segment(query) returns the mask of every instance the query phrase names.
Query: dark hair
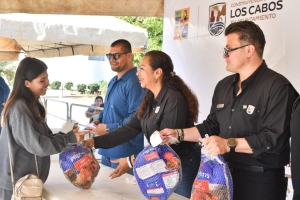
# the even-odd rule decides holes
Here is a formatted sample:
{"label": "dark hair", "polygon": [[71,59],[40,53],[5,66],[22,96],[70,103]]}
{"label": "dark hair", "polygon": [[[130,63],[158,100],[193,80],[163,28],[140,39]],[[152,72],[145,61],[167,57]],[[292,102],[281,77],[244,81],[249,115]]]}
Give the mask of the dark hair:
{"label": "dark hair", "polygon": [[[47,65],[42,61],[35,58],[27,57],[20,62],[15,75],[14,81],[13,88],[5,107],[3,115],[4,120],[3,121],[5,125],[6,118],[8,111],[18,99],[24,99],[29,108],[33,114],[35,119],[40,122],[44,121],[46,115],[46,111],[44,107],[40,101],[34,94],[30,89],[25,86],[25,80],[28,80],[30,82],[48,69]],[[36,110],[36,106],[38,107],[38,111]]]}
{"label": "dark hair", "polygon": [[262,58],[265,44],[266,43],[264,34],[260,27],[253,22],[251,21],[238,21],[240,22],[231,23],[225,30],[225,36],[226,36],[233,33],[239,35],[239,39],[240,41],[244,41],[255,46],[256,51],[258,55]]}
{"label": "dark hair", "polygon": [[[188,121],[191,122],[197,122],[198,118],[198,110],[199,106],[198,101],[196,96],[192,91],[184,82],[179,76],[175,75],[172,78],[171,72],[173,72],[174,67],[171,58],[165,53],[161,51],[155,51],[157,50],[153,51],[150,51],[145,54],[146,55],[144,56],[149,58],[149,64],[153,70],[156,70],[157,68],[161,68],[163,72],[162,85],[166,85],[171,88],[177,90],[181,91],[182,93],[185,97],[188,104],[189,112]],[[141,119],[143,115],[146,110],[148,105],[150,105],[147,99],[148,94],[152,91],[148,90],[147,90],[144,96],[138,111],[138,118]]]}
{"label": "dark hair", "polygon": [[122,51],[125,52],[132,52],[131,44],[126,40],[124,39],[120,39],[115,41],[111,44],[111,47],[120,46],[121,46]]}
{"label": "dark hair", "polygon": [[102,99],[101,100],[103,103],[103,98],[100,96],[96,96],[95,101],[98,99]]}

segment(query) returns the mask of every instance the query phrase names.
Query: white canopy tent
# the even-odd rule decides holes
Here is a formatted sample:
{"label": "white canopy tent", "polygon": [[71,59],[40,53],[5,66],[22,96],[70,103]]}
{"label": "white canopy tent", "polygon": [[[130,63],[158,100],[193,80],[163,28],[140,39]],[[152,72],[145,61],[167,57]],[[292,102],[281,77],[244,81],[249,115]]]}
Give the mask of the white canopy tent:
{"label": "white canopy tent", "polygon": [[0,13],[24,13],[47,14],[64,14],[87,15],[94,15],[117,16],[156,16],[163,17],[164,9],[164,0],[119,0],[115,1],[107,0],[22,0],[0,0]]}
{"label": "white canopy tent", "polygon": [[42,58],[43,57],[56,57],[78,55],[103,55],[109,51],[110,44],[117,39],[126,39],[131,43],[134,52],[143,52],[146,46],[148,37],[146,29],[137,27],[112,16],[97,16],[75,15],[60,15],[38,14],[25,14],[18,13],[14,14],[0,14],[0,60],[14,60],[18,59],[18,54],[23,52],[27,56]]}

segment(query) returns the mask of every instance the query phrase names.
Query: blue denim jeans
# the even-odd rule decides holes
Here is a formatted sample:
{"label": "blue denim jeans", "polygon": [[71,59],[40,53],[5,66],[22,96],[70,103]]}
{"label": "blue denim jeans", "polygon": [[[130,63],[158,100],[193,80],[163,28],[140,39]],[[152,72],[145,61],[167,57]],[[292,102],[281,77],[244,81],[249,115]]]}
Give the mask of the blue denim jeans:
{"label": "blue denim jeans", "polygon": [[[114,158],[109,158],[105,156],[102,155],[101,158],[102,156],[101,160],[101,164],[111,167],[115,169],[117,168],[118,164],[119,163],[112,163],[110,160]],[[131,169],[126,173],[133,175],[133,169]]]}
{"label": "blue denim jeans", "polygon": [[200,147],[196,150],[191,152],[180,157],[181,158],[182,168],[182,180],[179,185],[175,191],[175,193],[179,194],[188,198],[190,198],[191,194],[192,187],[197,174],[200,166],[201,154],[201,147]]}

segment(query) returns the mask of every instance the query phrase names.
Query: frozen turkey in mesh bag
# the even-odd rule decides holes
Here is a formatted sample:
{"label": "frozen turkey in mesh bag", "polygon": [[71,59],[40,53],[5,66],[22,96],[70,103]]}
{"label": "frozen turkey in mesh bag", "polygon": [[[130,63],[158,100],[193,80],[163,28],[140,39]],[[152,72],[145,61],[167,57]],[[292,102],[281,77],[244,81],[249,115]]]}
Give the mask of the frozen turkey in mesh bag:
{"label": "frozen turkey in mesh bag", "polygon": [[74,186],[84,189],[89,189],[94,181],[96,176],[97,176],[100,169],[100,166],[98,162],[95,158],[90,149],[84,148],[82,143],[67,144],[69,145],[59,154],[59,162],[65,176]]}
{"label": "frozen turkey in mesh bag", "polygon": [[133,170],[138,184],[142,193],[147,199],[160,200],[166,200],[172,194],[179,184],[182,178],[182,170],[180,158],[170,146],[166,144],[162,144],[155,147],[151,146],[146,147],[139,153],[135,160],[134,166]]}
{"label": "frozen turkey in mesh bag", "polygon": [[229,168],[226,162],[223,157],[219,155],[215,156],[210,155],[207,151],[202,148],[201,155],[201,160],[199,169],[192,188],[191,200],[232,200],[233,196],[233,184]]}

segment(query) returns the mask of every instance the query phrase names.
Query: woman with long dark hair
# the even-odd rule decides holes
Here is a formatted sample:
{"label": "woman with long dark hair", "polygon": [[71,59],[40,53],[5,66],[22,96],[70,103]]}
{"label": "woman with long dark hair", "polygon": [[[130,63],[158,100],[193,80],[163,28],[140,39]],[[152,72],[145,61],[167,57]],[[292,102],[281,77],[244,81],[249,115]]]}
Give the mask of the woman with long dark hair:
{"label": "woman with long dark hair", "polygon": [[15,76],[13,88],[5,107],[3,115],[3,125],[0,140],[0,170],[0,199],[11,199],[12,193],[12,186],[9,159],[9,152],[8,148],[10,147],[12,160],[14,177],[15,181],[28,174],[37,174],[35,155],[36,155],[40,179],[45,182],[48,176],[50,167],[50,155],[58,153],[69,143],[77,142],[76,138],[88,132],[79,132],[77,126],[71,131],[66,134],[62,133],[53,134],[49,128],[45,121],[46,111],[40,100],[40,96],[45,95],[49,82],[46,64],[40,60],[28,57],[21,61],[17,69]]}
{"label": "woman with long dark hair", "polygon": [[[128,141],[143,131],[150,144],[150,137],[155,130],[159,131],[170,126],[175,129],[179,129],[179,133],[182,137],[181,129],[185,127],[193,127],[198,117],[198,102],[196,96],[180,77],[175,74],[173,64],[171,58],[165,53],[161,51],[151,51],[146,53],[142,61],[137,75],[140,81],[141,87],[148,89],[145,94],[139,109],[128,123],[116,130],[104,135],[95,137],[88,140],[84,141],[87,147],[104,148],[110,148]],[[200,148],[198,142],[187,142],[182,140],[179,144],[170,145],[181,159],[182,165],[183,178],[175,192],[189,198],[191,193],[192,185],[197,174],[200,162]],[[129,170],[129,166],[126,157],[118,160],[119,164],[118,168],[110,175],[113,178],[120,176]]]}

